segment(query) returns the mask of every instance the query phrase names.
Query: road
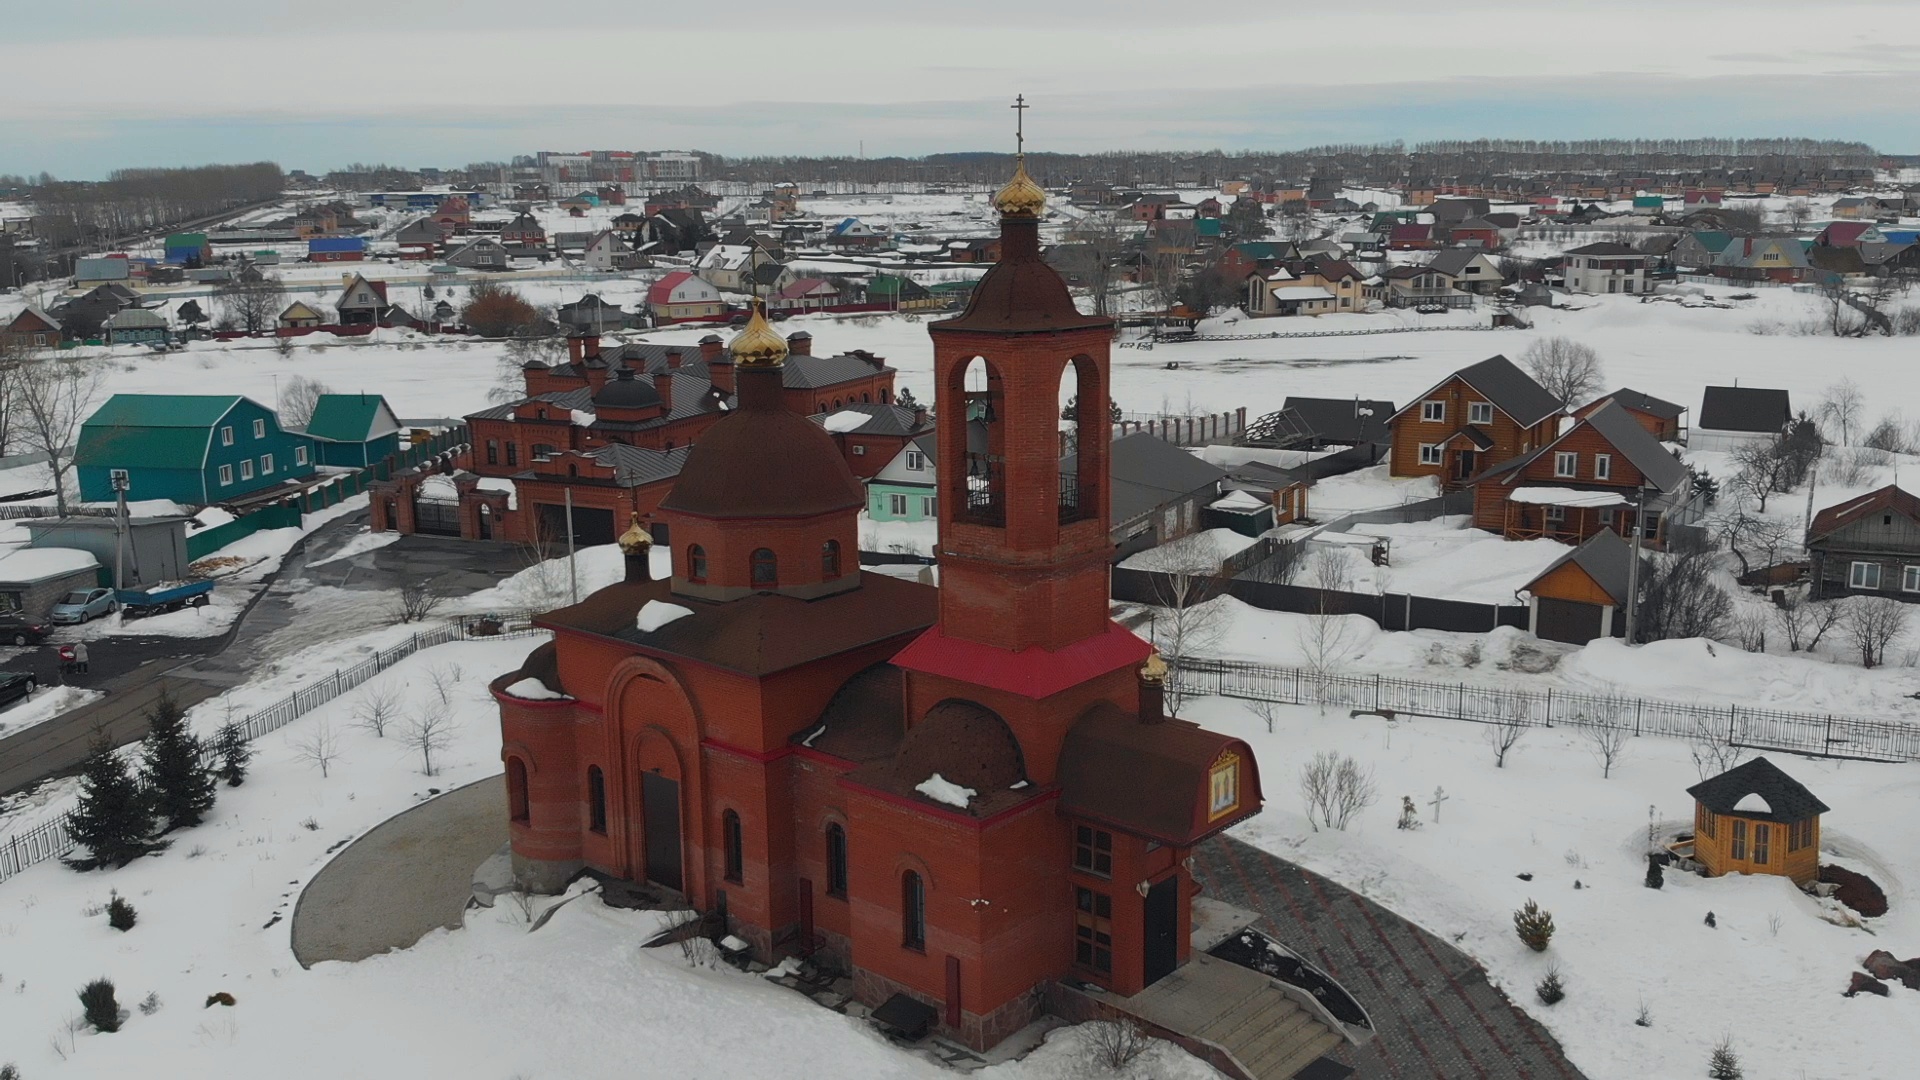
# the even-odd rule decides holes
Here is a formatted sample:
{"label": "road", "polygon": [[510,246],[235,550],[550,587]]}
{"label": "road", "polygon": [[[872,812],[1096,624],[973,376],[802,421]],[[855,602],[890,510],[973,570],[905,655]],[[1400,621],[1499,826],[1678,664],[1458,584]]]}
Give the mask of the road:
{"label": "road", "polygon": [[[524,567],[515,545],[414,536],[344,560],[327,561],[367,523],[364,510],[321,525],[287,556],[281,568],[227,634],[214,638],[110,637],[89,642],[92,673],[68,681],[108,692],[105,698],[0,740],[0,794],[9,794],[44,779],[75,772],[100,734],[121,746],[145,736],[147,713],[164,686],[183,705],[196,704],[248,680],[260,669],[301,650],[393,623],[392,594],[403,581],[429,577],[447,594],[460,595],[486,588]],[[47,685],[58,682],[56,647],[45,646],[0,659],[5,670],[32,671]]]}

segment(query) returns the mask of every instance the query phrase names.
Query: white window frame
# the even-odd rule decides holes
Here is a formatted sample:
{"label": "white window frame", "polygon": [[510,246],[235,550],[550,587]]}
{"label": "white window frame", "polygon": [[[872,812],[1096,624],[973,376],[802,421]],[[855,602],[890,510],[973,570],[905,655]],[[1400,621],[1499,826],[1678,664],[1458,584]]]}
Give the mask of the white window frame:
{"label": "white window frame", "polygon": [[905,453],[905,468],[909,471],[925,471],[925,456],[921,451],[910,450]]}
{"label": "white window frame", "polygon": [[1550,504],[1545,507],[1545,520],[1548,525],[1560,525],[1565,523],[1565,507],[1555,504]]}
{"label": "white window frame", "polygon": [[905,516],[908,512],[907,495],[899,493],[889,493],[889,513],[898,516]]}
{"label": "white window frame", "polygon": [[855,444],[851,446],[851,451],[854,456],[864,456],[866,452],[866,446],[862,444]]}
{"label": "white window frame", "polygon": [[937,517],[937,496],[920,496],[922,514],[929,518]]}
{"label": "white window frame", "polygon": [[1611,480],[1611,454],[1596,454],[1594,460],[1594,478],[1598,480]]}
{"label": "white window frame", "polygon": [[234,436],[232,427],[229,425],[220,427],[220,438],[222,446],[230,446],[234,445]]}
{"label": "white window frame", "polygon": [[1426,422],[1445,422],[1446,403],[1442,400],[1426,400],[1421,402],[1421,421]]}
{"label": "white window frame", "polygon": [[296,446],[294,450],[294,457],[296,466],[306,466],[309,462],[308,448],[302,446]]}
{"label": "white window frame", "polygon": [[1559,478],[1570,478],[1577,477],[1578,465],[1578,452],[1564,451],[1556,451],[1554,459],[1554,477]]}
{"label": "white window frame", "polygon": [[1489,402],[1471,402],[1469,406],[1469,424],[1491,424],[1493,420],[1493,405]]}
{"label": "white window frame", "polygon": [[1850,564],[1849,577],[1849,589],[1877,591],[1881,589],[1882,572],[1881,563],[1868,561],[1855,561]]}
{"label": "white window frame", "polygon": [[1437,466],[1444,463],[1444,457],[1441,447],[1437,444],[1424,443],[1419,445],[1419,463],[1424,466],[1432,465]]}
{"label": "white window frame", "polygon": [[250,457],[239,462],[239,475],[241,480],[250,480],[254,478],[254,463]]}
{"label": "white window frame", "polygon": [[230,486],[233,482],[233,470],[231,465],[222,465],[218,467],[218,481],[221,486]]}
{"label": "white window frame", "polygon": [[264,438],[266,434],[266,422],[262,417],[252,422],[253,437],[257,439]]}
{"label": "white window frame", "polygon": [[1908,564],[1902,567],[1902,592],[1920,592],[1920,565]]}
{"label": "white window frame", "polygon": [[274,455],[270,453],[261,455],[260,460],[260,472],[262,476],[272,475],[275,471],[274,466]]}

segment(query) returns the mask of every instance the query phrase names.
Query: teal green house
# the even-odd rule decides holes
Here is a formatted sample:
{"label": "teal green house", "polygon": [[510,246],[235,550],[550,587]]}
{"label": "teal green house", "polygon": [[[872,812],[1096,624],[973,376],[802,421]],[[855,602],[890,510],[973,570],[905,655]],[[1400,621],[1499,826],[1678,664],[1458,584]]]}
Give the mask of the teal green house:
{"label": "teal green house", "polygon": [[320,465],[359,468],[371,467],[399,450],[401,427],[394,412],[382,396],[363,394],[324,394],[319,397],[304,433],[312,443]]}
{"label": "teal green house", "polygon": [[83,501],[101,502],[114,500],[113,481],[117,473],[126,476],[129,499],[168,499],[187,505],[209,505],[251,495],[313,474],[315,465],[311,443],[304,435],[282,429],[273,410],[240,395],[164,395],[115,394],[83,423],[73,457]]}
{"label": "teal green house", "polygon": [[876,521],[920,522],[937,517],[935,459],[935,438],[929,434],[909,442],[879,473],[867,481],[869,516]]}

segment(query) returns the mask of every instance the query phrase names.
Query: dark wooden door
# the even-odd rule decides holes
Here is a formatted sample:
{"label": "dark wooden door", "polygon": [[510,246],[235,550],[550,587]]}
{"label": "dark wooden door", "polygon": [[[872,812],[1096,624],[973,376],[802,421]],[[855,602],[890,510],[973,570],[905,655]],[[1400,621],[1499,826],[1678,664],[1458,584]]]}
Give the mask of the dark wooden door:
{"label": "dark wooden door", "polygon": [[683,891],[680,800],[678,782],[655,773],[642,773],[646,879],[678,892]]}
{"label": "dark wooden door", "polygon": [[1179,875],[1175,874],[1152,886],[1145,899],[1143,956],[1145,985],[1150,985],[1173,971],[1178,963],[1177,935],[1178,927],[1177,894]]}
{"label": "dark wooden door", "polygon": [[798,883],[799,921],[799,941],[797,951],[800,956],[811,956],[815,949],[815,930],[813,904],[813,888],[811,880],[802,878]]}

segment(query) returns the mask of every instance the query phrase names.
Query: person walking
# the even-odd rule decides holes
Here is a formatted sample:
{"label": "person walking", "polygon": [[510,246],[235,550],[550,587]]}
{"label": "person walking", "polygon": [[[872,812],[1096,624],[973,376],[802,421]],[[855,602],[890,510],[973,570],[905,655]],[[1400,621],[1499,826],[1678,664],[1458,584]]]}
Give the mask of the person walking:
{"label": "person walking", "polygon": [[89,674],[89,653],[87,644],[83,640],[74,645],[74,659],[77,671],[81,674]]}

